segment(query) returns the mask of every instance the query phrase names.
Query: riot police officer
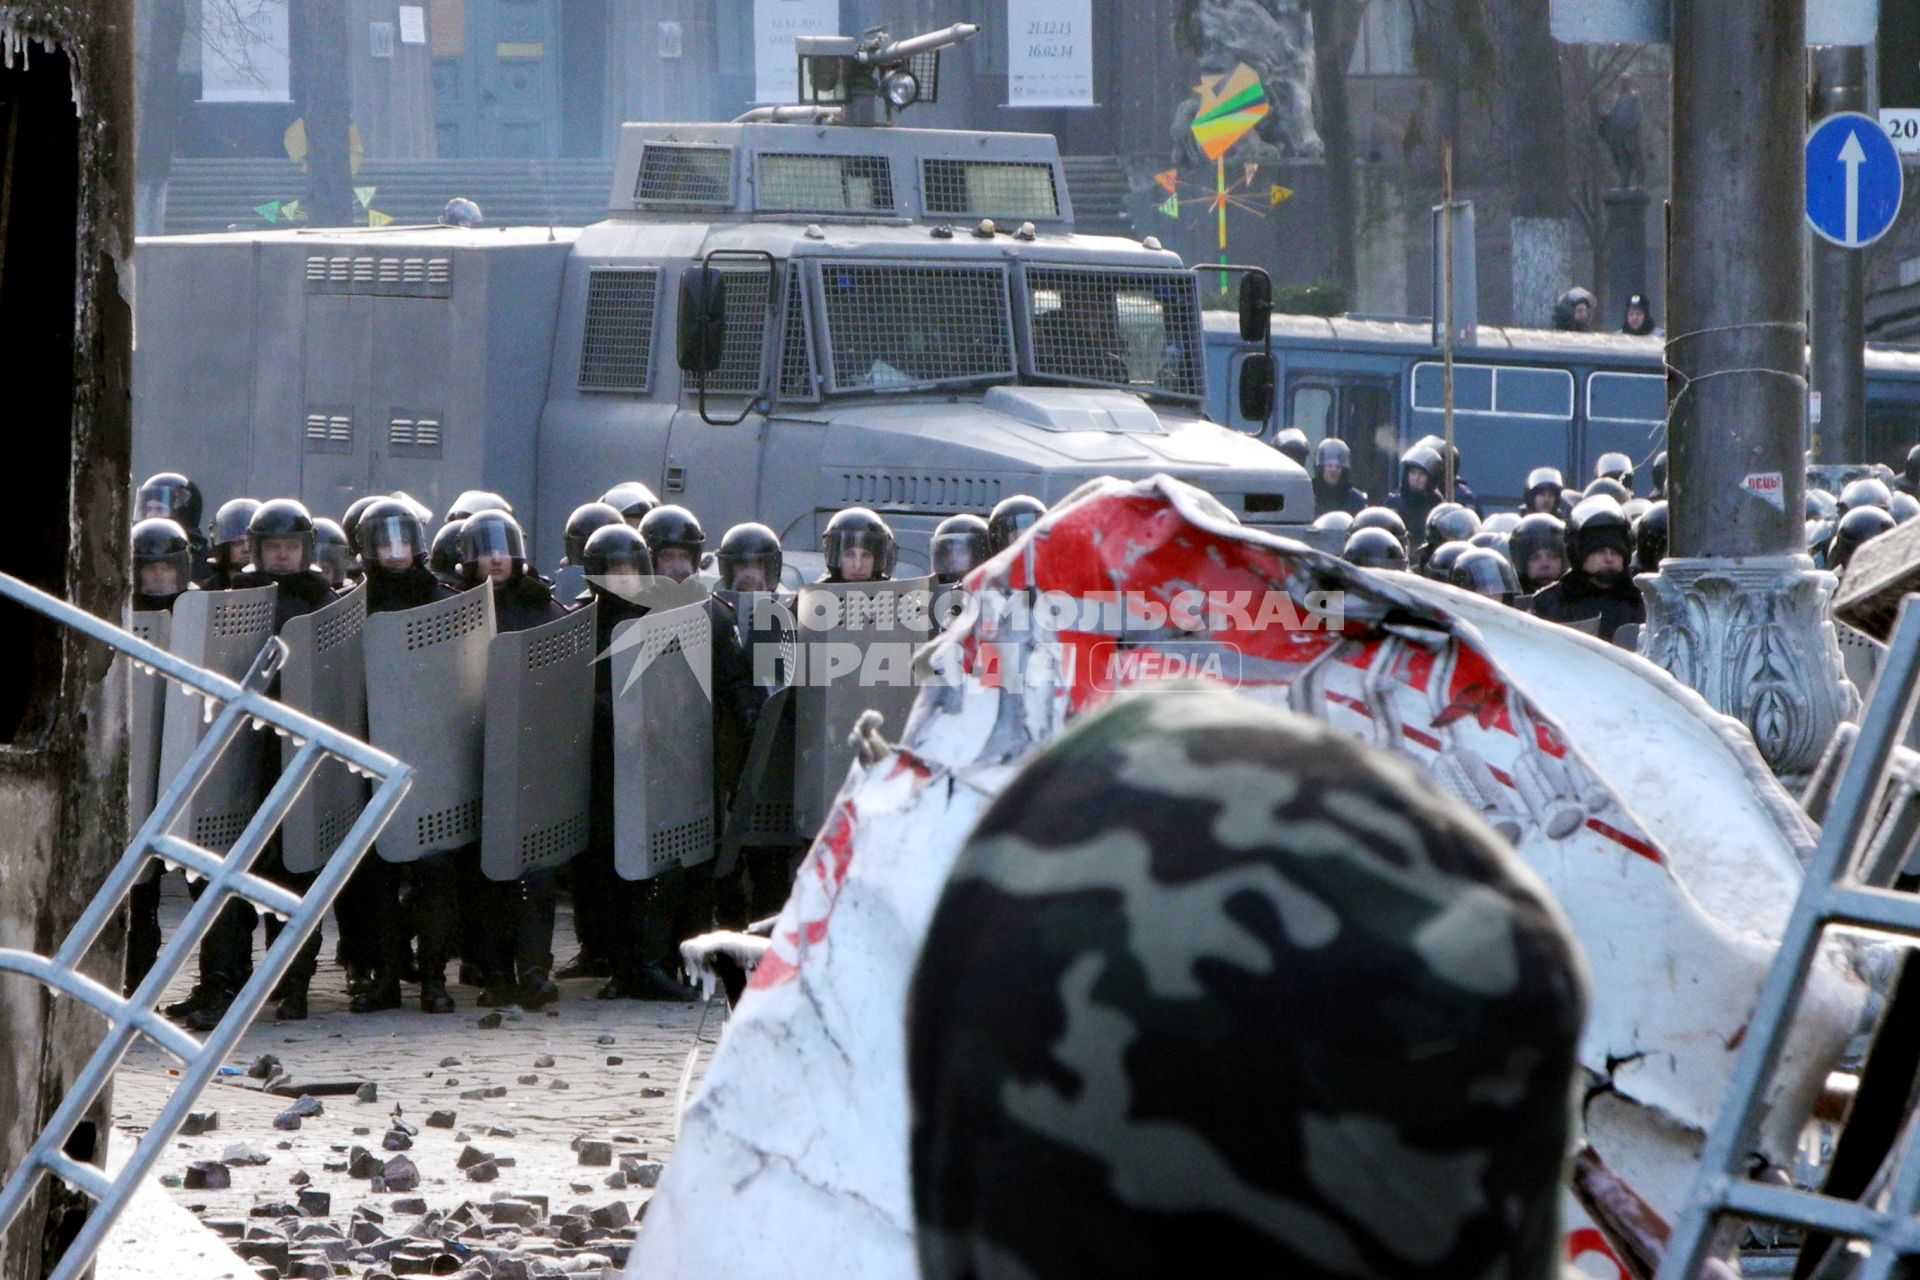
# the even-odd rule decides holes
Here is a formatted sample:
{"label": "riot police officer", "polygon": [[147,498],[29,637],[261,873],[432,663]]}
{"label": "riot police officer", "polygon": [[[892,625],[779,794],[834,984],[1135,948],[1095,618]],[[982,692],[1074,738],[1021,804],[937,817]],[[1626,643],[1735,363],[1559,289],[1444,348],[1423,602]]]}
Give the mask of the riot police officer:
{"label": "riot police officer", "polygon": [[315,518],[314,525],[316,548],[316,567],[335,591],[343,590],[357,582],[361,575],[361,567],[355,551],[351,546],[341,525],[327,518]]}
{"label": "riot police officer", "polygon": [[1589,483],[1582,495],[1582,499],[1600,496],[1604,496],[1611,499],[1624,510],[1626,504],[1633,499],[1629,487],[1609,477],[1599,477]]}
{"label": "riot police officer", "polygon": [[1916,444],[1906,453],[1903,474],[1894,480],[1894,488],[1915,497],[1920,497],[1920,444]]}
{"label": "riot police officer", "polygon": [[1655,454],[1650,464],[1652,480],[1650,496],[1657,500],[1667,498],[1668,455],[1667,450],[1663,449]]}
{"label": "riot police officer", "polygon": [[1635,570],[1640,573],[1657,573],[1661,562],[1668,554],[1668,503],[1663,499],[1654,502],[1641,516],[1634,528],[1635,544]]}
{"label": "riot police officer", "polygon": [[1466,541],[1445,541],[1436,546],[1430,543],[1424,564],[1420,570],[1421,574],[1436,581],[1447,582],[1452,580],[1452,569],[1463,553],[1471,547]]}
{"label": "riot police officer", "polygon": [[577,506],[568,518],[564,530],[565,564],[577,567],[583,566],[587,541],[597,529],[624,522],[623,512],[602,500]]}
{"label": "riot police officer", "polygon": [[149,477],[138,489],[136,521],[160,518],[175,521],[189,541],[193,576],[198,582],[210,569],[205,560],[210,545],[201,527],[203,516],[203,498],[196,484],[185,475],[177,472],[162,472]]}
{"label": "riot police officer", "polygon": [[1838,499],[1838,512],[1842,517],[1850,511],[1865,506],[1877,507],[1883,510],[1891,510],[1891,492],[1884,482],[1875,477],[1867,476],[1855,479],[1844,485]]}
{"label": "riot police officer", "polygon": [[1346,442],[1336,437],[1327,437],[1316,446],[1312,458],[1312,482],[1316,514],[1338,511],[1356,513],[1366,507],[1369,496],[1351,483],[1352,454]]}
{"label": "riot police officer", "polygon": [[1532,609],[1536,616],[1585,630],[1610,643],[1621,626],[1645,622],[1644,601],[1626,571],[1634,556],[1632,533],[1619,503],[1603,495],[1587,498],[1577,505],[1568,526],[1567,543],[1569,567],[1559,580],[1535,592]]}
{"label": "riot police officer", "polygon": [[1627,454],[1619,452],[1608,452],[1602,454],[1596,462],[1594,478],[1615,481],[1628,491],[1630,496],[1634,485],[1635,469],[1632,460]]}
{"label": "riot police officer", "polygon": [[[514,881],[492,881],[479,873],[476,859],[462,858],[461,867],[474,866],[460,909],[464,917],[470,904],[477,913],[476,920],[492,923],[485,938],[469,932],[469,938],[481,948],[482,1006],[493,1007],[517,1003],[528,1010],[543,1008],[558,998],[559,991],[551,976],[553,931],[557,908],[557,876],[552,869],[531,870]],[[467,516],[460,534],[461,570],[469,586],[491,582],[497,635],[528,629],[565,617],[566,611],[554,598],[551,585],[528,566],[522,530],[509,512],[489,507]]]}
{"label": "riot police officer", "polygon": [[655,508],[661,505],[658,498],[649,487],[639,481],[629,481],[614,486],[601,496],[600,501],[618,510],[629,525],[637,530],[642,519]]}
{"label": "riot police officer", "polygon": [[1430,554],[1432,548],[1451,542],[1466,542],[1479,532],[1481,525],[1479,517],[1471,510],[1457,503],[1446,502],[1435,506],[1428,512],[1423,541]]}
{"label": "riot police officer", "polygon": [[1448,580],[1454,585],[1487,597],[1511,604],[1519,589],[1518,577],[1506,556],[1495,550],[1469,546],[1454,560]]}
{"label": "riot police officer", "polygon": [[1546,512],[1535,512],[1524,517],[1511,534],[1509,547],[1511,560],[1518,576],[1523,593],[1532,593],[1559,579],[1566,571],[1567,555],[1565,526],[1558,517]]}
{"label": "riot police officer", "polygon": [[822,541],[826,564],[825,583],[850,583],[891,580],[897,557],[897,542],[889,525],[875,513],[863,507],[851,507],[836,513],[828,523]]}
{"label": "riot police officer", "polygon": [[946,518],[936,528],[930,543],[930,558],[933,582],[944,587],[959,582],[973,569],[990,557],[990,537],[987,522],[977,515],[961,514]]}
{"label": "riot police officer", "polygon": [[1896,527],[1897,523],[1889,512],[1875,505],[1864,504],[1849,511],[1840,518],[1826,553],[1826,567],[1830,570],[1842,573],[1847,569],[1853,556],[1864,543]]}
{"label": "riot police officer", "polygon": [[[1443,459],[1438,451],[1424,444],[1416,444],[1402,456],[1400,467],[1400,489],[1388,499],[1387,507],[1400,515],[1408,530],[1424,533],[1427,515],[1442,500],[1438,490],[1443,472]],[[1417,552],[1417,546],[1408,548]]]}
{"label": "riot police officer", "polygon": [[1405,570],[1409,567],[1405,547],[1388,531],[1381,528],[1356,528],[1351,531],[1342,554],[1344,559],[1357,567],[1382,569]]}
{"label": "riot police officer", "polygon": [[[188,533],[177,523],[169,518],[152,517],[139,521],[130,532],[134,586],[132,608],[138,612],[170,611],[175,600],[183,593],[196,589],[191,579],[196,559]],[[152,967],[161,945],[159,910],[162,876],[155,874],[136,884],[129,894],[129,924],[126,944],[125,991],[129,994],[136,990]]]}
{"label": "riot police officer", "polygon": [[215,514],[210,549],[204,573],[196,577],[203,589],[222,590],[232,588],[236,577],[245,571],[251,557],[250,522],[261,504],[253,498],[236,498],[222,505]]}
{"label": "riot police officer", "polygon": [[681,584],[697,572],[705,547],[705,532],[694,514],[677,504],[655,507],[641,519],[637,527],[652,556],[656,573]]}
{"label": "riot police officer", "polygon": [[1303,468],[1308,465],[1311,447],[1306,431],[1296,427],[1290,427],[1280,431],[1275,437],[1274,448]]}
{"label": "riot police officer", "polygon": [[[364,859],[341,893],[336,910],[343,936],[360,940],[355,952],[363,972],[349,971],[350,1010],[365,1014],[401,1006],[401,976],[408,963],[408,933],[418,938],[416,968],[420,986],[420,1008],[430,1014],[451,1013],[456,1007],[446,985],[446,969],[456,949],[459,912],[457,849],[435,850],[403,866],[373,854]],[[364,507],[355,528],[365,564],[368,614],[394,612],[427,606],[454,592],[426,567],[427,544],[424,523],[415,507],[397,498],[385,498]],[[407,911],[402,914],[403,888]]]}
{"label": "riot police officer", "polygon": [[514,513],[511,504],[502,496],[490,490],[464,490],[453,502],[445,518],[445,523],[465,519],[482,511],[500,511],[510,516]]}
{"label": "riot police officer", "polygon": [[339,523],[355,556],[359,556],[361,552],[357,526],[366,509],[383,500],[382,495],[365,495],[351,502],[344,512]]}
{"label": "riot police officer", "polygon": [[1405,551],[1409,545],[1408,527],[1398,512],[1387,507],[1371,506],[1364,509],[1354,516],[1348,530],[1349,535],[1365,529],[1381,529],[1394,537]]}
{"label": "riot police officer", "polygon": [[1565,486],[1561,472],[1556,467],[1542,466],[1533,469],[1527,474],[1525,496],[1520,509],[1523,515],[1538,513],[1561,516]]}
{"label": "riot police officer", "polygon": [[997,555],[1011,545],[1047,513],[1047,505],[1036,498],[1025,494],[1009,496],[996,504],[988,518],[990,548],[991,554]]}
{"label": "riot police officer", "polygon": [[433,576],[451,589],[458,590],[464,585],[460,569],[460,537],[465,520],[454,520],[443,524],[435,533],[431,541],[426,567]]}
{"label": "riot police officer", "polygon": [[[724,534],[716,556],[721,589],[741,594],[776,593],[781,589],[784,557],[778,537],[770,527],[758,523],[743,523],[732,527]],[[981,521],[981,534],[984,539],[984,523]]]}

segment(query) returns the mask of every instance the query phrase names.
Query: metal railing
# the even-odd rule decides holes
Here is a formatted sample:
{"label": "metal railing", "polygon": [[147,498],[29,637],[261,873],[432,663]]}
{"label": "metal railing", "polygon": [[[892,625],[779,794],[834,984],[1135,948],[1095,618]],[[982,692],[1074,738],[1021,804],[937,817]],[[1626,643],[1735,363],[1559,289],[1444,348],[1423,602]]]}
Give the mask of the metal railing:
{"label": "metal railing", "polygon": [[[269,698],[266,692],[288,652],[279,639],[268,641],[241,684],[213,674],[13,578],[0,574],[0,596],[33,609],[220,705],[193,753],[167,788],[54,956],[0,948],[0,973],[20,973],[85,1004],[108,1020],[107,1032],[19,1167],[0,1191],[0,1234],[15,1222],[49,1173],[92,1198],[98,1203],[53,1270],[51,1280],[72,1280],[85,1272],[111,1226],[268,997],[412,784],[412,766]],[[285,926],[213,1032],[202,1041],[169,1023],[154,1009],[163,992],[189,960],[229,898],[238,896],[287,919]],[[206,877],[206,887],[135,992],[126,998],[80,973],[88,952],[117,914],[151,856]],[[367,805],[304,895],[253,874],[251,867],[325,756],[333,756],[377,783]],[[135,1040],[143,1035],[182,1063],[176,1088],[119,1174],[110,1179],[101,1168],[68,1155],[65,1146]],[[168,833],[219,759],[249,725],[288,734],[298,747],[233,848],[223,856]]]}

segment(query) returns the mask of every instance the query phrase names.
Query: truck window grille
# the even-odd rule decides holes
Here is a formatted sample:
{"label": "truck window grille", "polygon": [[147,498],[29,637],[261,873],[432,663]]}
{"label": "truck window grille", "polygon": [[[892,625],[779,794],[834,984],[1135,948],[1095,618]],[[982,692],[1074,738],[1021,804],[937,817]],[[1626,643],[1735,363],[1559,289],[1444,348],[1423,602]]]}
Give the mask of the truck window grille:
{"label": "truck window grille", "polygon": [[892,213],[896,207],[889,160],[883,156],[847,156],[765,153],[758,158],[757,209],[768,211],[835,213]]}
{"label": "truck window grille", "polygon": [[830,347],[829,378],[834,391],[886,390],[1013,375],[1013,366],[1006,272],[999,266],[938,266],[895,264],[822,263],[821,269]]}
{"label": "truck window grille", "polygon": [[650,389],[651,350],[657,306],[659,272],[655,270],[594,270],[589,275],[587,307],[578,384],[581,390],[644,393]]}
{"label": "truck window grille", "polygon": [[780,397],[791,400],[815,400],[819,395],[812,362],[806,312],[805,290],[797,269],[788,276],[784,326],[780,363]]}
{"label": "truck window grille", "polygon": [[767,330],[767,311],[771,276],[766,267],[725,268],[727,331],[719,368],[709,376],[707,386],[710,393],[750,395],[760,391]]}
{"label": "truck window grille", "polygon": [[928,158],[923,161],[924,202],[927,214],[966,217],[1025,219],[1057,219],[1061,214],[1053,164],[1044,161],[1026,162],[982,161]]}
{"label": "truck window grille", "polygon": [[1179,396],[1200,396],[1204,389],[1197,292],[1194,278],[1186,272],[1136,272],[1028,267],[1025,274],[1030,315],[1032,369],[1037,375],[1076,382],[1152,389]]}
{"label": "truck window grille", "polygon": [[635,190],[636,204],[659,204],[686,207],[698,206],[728,208],[733,204],[732,183],[732,149],[724,147],[684,146],[649,144],[643,147],[640,171]]}

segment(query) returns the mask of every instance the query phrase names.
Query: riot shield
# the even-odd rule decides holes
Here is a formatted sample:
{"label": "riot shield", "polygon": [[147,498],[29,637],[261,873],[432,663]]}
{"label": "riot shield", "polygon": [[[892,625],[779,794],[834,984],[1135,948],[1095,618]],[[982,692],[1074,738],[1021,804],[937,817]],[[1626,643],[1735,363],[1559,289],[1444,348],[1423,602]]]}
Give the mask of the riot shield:
{"label": "riot shield", "polygon": [[[273,633],[276,588],[269,586],[244,590],[183,593],[174,602],[170,632],[170,651],[183,659],[239,682]],[[259,804],[263,743],[253,735],[242,735],[227,748],[183,813],[173,832],[213,852],[226,852],[239,838]],[[166,789],[196,748],[208,718],[206,704],[169,680],[164,704],[160,763],[155,794]]]}
{"label": "riot shield", "polygon": [[642,881],[676,865],[697,866],[714,857],[713,758],[711,690],[712,625],[705,601],[652,613],[615,629],[607,660],[612,662],[616,867],[623,880]]}
{"label": "riot shield", "polygon": [[495,631],[491,584],[484,583],[468,592],[411,610],[376,613],[366,619],[363,635],[370,742],[417,768],[413,787],[376,844],[377,853],[390,862],[404,862],[478,841],[481,833],[481,790],[488,648]]}
{"label": "riot shield", "polygon": [[[128,830],[137,831],[151,813],[158,793],[165,697],[168,681],[156,673],[135,668],[130,673]],[[165,650],[170,646],[171,616],[170,611],[133,611],[129,628],[135,636]],[[161,863],[152,859],[142,873],[141,883],[148,883],[161,872]]]}
{"label": "riot shield", "polygon": [[734,873],[742,848],[789,845],[798,839],[793,809],[795,720],[792,688],[776,689],[762,708],[740,781],[726,816],[714,875],[719,879]]}
{"label": "riot shield", "polygon": [[856,755],[847,741],[861,713],[872,708],[883,715],[883,732],[896,739],[904,729],[917,692],[912,673],[912,653],[930,638],[929,609],[930,578],[879,583],[813,584],[802,589],[794,607],[799,651],[794,680],[795,723],[793,825],[808,839],[821,827]]}
{"label": "riot shield", "polygon": [[[355,737],[366,737],[366,686],[363,640],[367,601],[365,585],[359,585],[320,610],[289,620],[280,634],[290,653],[281,674],[281,700],[287,704]],[[317,871],[337,846],[367,801],[365,780],[353,774],[340,760],[329,758],[320,766],[281,825],[282,855],[286,869],[296,874]],[[289,741],[281,742],[283,764],[290,762],[297,748]]]}
{"label": "riot shield", "polygon": [[495,636],[489,648],[486,698],[481,869],[494,881],[512,880],[529,871],[561,865],[584,849],[588,840],[596,605],[531,629]]}

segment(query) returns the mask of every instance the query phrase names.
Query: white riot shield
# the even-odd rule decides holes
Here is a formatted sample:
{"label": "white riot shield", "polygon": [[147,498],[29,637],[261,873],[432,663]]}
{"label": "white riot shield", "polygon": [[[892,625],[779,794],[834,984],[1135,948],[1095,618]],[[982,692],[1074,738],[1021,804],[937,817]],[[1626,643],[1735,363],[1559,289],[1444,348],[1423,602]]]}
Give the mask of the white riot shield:
{"label": "white riot shield", "polygon": [[482,868],[489,879],[512,881],[529,871],[562,865],[584,849],[588,838],[596,607],[590,607],[534,628],[495,636],[490,645],[486,691]]}
{"label": "white riot shield", "polygon": [[645,880],[675,866],[698,866],[713,857],[715,828],[711,688],[712,623],[704,601],[654,613],[615,628],[611,644],[614,749],[616,869],[623,880]]}
{"label": "white riot shield", "polygon": [[871,708],[883,716],[883,733],[894,740],[902,736],[917,693],[912,671],[912,653],[930,638],[930,578],[881,583],[813,584],[802,589],[795,605],[799,652],[794,675],[795,727],[793,825],[809,838],[821,827],[856,755],[847,741],[861,714]]}
{"label": "white riot shield", "polygon": [[[270,586],[233,591],[187,592],[177,597],[172,612],[169,648],[174,655],[234,680],[242,680],[273,633],[276,588]],[[259,804],[263,744],[249,733],[232,741],[175,824],[174,833],[213,852],[225,852],[237,841]],[[156,792],[164,791],[198,745],[207,720],[207,704],[169,681],[163,714],[162,745]]]}
{"label": "white riot shield", "polygon": [[[321,609],[290,620],[280,633],[290,652],[281,676],[281,701],[357,738],[365,738],[367,722],[363,630],[367,617],[366,587],[361,584]],[[317,871],[340,842],[367,802],[366,780],[353,774],[340,760],[330,758],[323,762],[288,814],[281,827],[283,863],[288,871],[298,873]],[[290,762],[297,749],[290,741],[282,740],[282,764]]]}
{"label": "white riot shield", "polygon": [[369,741],[416,768],[414,784],[375,846],[381,858],[399,863],[478,841],[481,833],[481,789],[488,648],[495,631],[492,590],[484,583],[468,592],[411,610],[377,613],[367,617],[363,633]]}

